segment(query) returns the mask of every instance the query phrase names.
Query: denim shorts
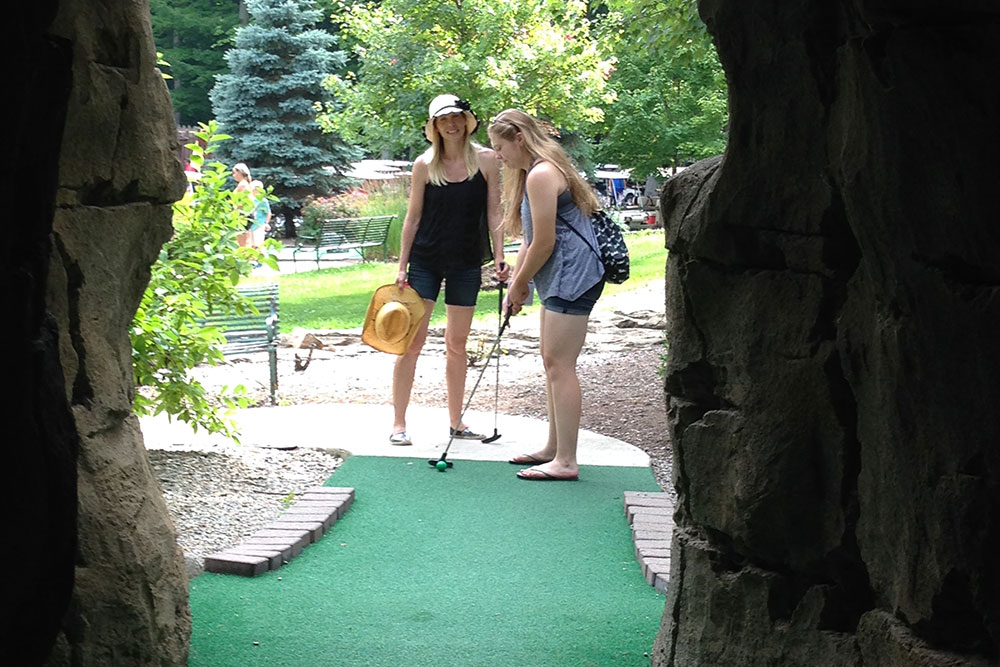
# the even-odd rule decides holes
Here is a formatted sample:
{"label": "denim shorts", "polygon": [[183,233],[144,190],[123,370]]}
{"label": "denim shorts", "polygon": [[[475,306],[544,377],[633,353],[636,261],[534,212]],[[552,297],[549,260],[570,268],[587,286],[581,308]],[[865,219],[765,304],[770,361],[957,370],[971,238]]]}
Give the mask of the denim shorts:
{"label": "denim shorts", "polygon": [[440,292],[442,280],[445,284],[445,301],[446,305],[463,306],[475,306],[481,283],[481,271],[479,266],[443,271],[431,268],[418,262],[410,261],[408,276],[409,283],[423,299],[436,301]]}
{"label": "denim shorts", "polygon": [[575,315],[589,315],[603,291],[605,281],[602,279],[578,298],[576,300],[570,301],[554,296],[550,296],[543,301],[543,306],[548,310],[554,312]]}

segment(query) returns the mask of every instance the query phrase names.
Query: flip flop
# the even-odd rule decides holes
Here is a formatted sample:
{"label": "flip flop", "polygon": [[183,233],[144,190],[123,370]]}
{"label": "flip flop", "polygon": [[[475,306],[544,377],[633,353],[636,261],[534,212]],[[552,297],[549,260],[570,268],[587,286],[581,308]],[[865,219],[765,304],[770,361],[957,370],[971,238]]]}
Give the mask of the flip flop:
{"label": "flip flop", "polygon": [[533,466],[550,462],[553,459],[542,459],[530,454],[523,454],[510,459],[507,461],[511,464],[520,465],[529,465]]}
{"label": "flip flop", "polygon": [[578,481],[578,475],[571,475],[563,476],[551,474],[537,468],[532,467],[517,472],[516,475],[520,479],[536,481]]}

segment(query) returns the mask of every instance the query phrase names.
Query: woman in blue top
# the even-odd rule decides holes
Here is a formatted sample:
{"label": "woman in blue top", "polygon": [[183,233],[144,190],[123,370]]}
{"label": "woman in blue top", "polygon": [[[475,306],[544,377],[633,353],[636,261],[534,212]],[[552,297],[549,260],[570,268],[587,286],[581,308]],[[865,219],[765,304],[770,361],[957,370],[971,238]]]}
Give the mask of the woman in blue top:
{"label": "woman in blue top", "polygon": [[406,415],[418,357],[426,337],[429,321],[443,281],[445,285],[446,322],[446,380],[450,435],[463,439],[484,439],[484,435],[474,432],[461,422],[467,363],[466,346],[481,281],[481,264],[490,240],[483,238],[483,231],[488,225],[498,280],[505,281],[509,272],[503,260],[503,230],[500,215],[499,167],[494,152],[471,141],[479,124],[468,103],[450,94],[436,96],[429,105],[429,117],[424,129],[425,136],[432,145],[414,162],[408,207],[401,233],[399,268],[396,284],[401,289],[408,283],[425,301],[425,315],[411,346],[395,363],[393,378],[394,423],[390,441],[394,445],[412,445],[406,430]]}
{"label": "woman in blue top", "polygon": [[533,117],[519,110],[508,109],[496,116],[488,131],[496,155],[504,165],[504,224],[510,236],[524,234],[507,295],[507,306],[516,314],[529,296],[529,281],[533,281],[543,305],[540,314],[540,350],[546,375],[546,392],[549,427],[547,442],[541,450],[511,459],[511,463],[533,465],[518,472],[518,477],[530,480],[577,480],[579,471],[576,456],[582,399],[575,365],[585,340],[589,315],[604,286],[604,266],[592,248],[598,246],[589,217],[600,208],[596,197],[560,147]]}
{"label": "woman in blue top", "polygon": [[253,216],[254,220],[249,229],[252,235],[250,245],[255,248],[259,248],[266,238],[266,233],[270,228],[269,224],[272,216],[272,212],[265,188],[263,184],[260,180],[255,180],[251,182],[252,193],[255,203]]}

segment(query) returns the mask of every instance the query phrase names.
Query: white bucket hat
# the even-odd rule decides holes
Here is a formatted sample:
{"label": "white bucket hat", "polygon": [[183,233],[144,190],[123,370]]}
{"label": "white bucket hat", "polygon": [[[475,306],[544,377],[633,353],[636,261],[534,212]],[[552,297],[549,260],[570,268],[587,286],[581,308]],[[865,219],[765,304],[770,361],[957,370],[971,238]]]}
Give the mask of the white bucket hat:
{"label": "white bucket hat", "polygon": [[424,129],[425,138],[429,141],[433,141],[433,135],[437,133],[434,124],[435,118],[455,113],[462,113],[466,120],[466,136],[472,136],[478,128],[479,124],[478,119],[472,111],[469,103],[452,94],[443,94],[434,98],[429,105],[428,112],[429,117]]}
{"label": "white bucket hat", "polygon": [[234,165],[233,170],[243,173],[249,180],[251,177],[250,170],[246,164],[241,162]]}

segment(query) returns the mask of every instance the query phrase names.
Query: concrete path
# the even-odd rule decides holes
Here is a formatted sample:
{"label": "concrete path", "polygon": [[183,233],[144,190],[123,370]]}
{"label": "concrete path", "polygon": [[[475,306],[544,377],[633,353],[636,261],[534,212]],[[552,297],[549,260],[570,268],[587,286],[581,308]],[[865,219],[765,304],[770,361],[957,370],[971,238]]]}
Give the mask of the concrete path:
{"label": "concrete path", "polygon": [[[410,446],[392,446],[388,441],[393,409],[388,405],[350,404],[305,404],[290,406],[252,408],[236,412],[234,418],[242,433],[241,441],[244,445],[260,447],[306,447],[338,449],[357,455],[414,458],[438,458],[448,443],[448,421],[446,408],[411,406],[408,412],[408,432],[414,444]],[[500,414],[496,426],[502,438],[488,445],[478,441],[454,440],[447,456],[452,460],[506,460],[519,454],[535,452],[543,446],[547,436],[548,422],[526,417]],[[165,415],[141,418],[140,422],[146,445],[149,449],[210,449],[234,446],[229,440],[200,431],[195,433],[184,422],[169,422]],[[644,467],[649,465],[649,456],[639,448],[619,440],[581,429],[578,450],[578,462],[583,465]],[[488,436],[494,433],[494,413],[470,411],[466,415],[466,423]]]}

